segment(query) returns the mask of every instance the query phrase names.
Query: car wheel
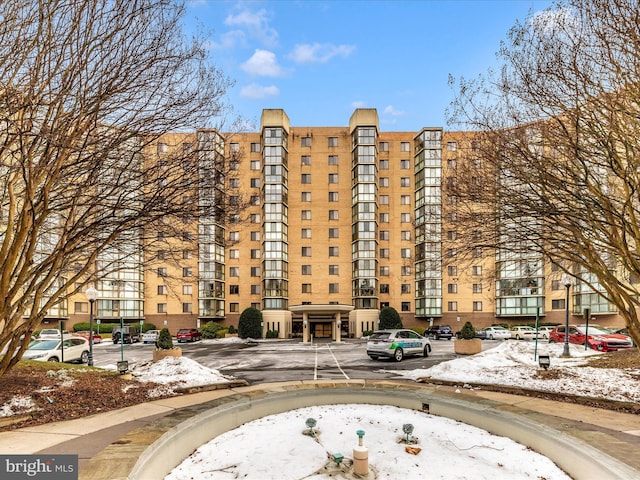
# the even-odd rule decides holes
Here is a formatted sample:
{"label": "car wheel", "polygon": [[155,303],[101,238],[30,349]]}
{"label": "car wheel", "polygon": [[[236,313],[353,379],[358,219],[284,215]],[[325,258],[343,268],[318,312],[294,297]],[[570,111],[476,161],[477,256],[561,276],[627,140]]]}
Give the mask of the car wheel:
{"label": "car wheel", "polygon": [[378,356],[374,355],[369,355],[372,360],[378,360],[379,358]]}
{"label": "car wheel", "polygon": [[423,357],[428,357],[430,352],[430,346],[428,345],[427,344],[424,348],[423,353]]}
{"label": "car wheel", "polygon": [[548,339],[548,335],[544,334],[543,335],[543,339]]}
{"label": "car wheel", "polygon": [[83,351],[80,358],[80,363],[84,364],[88,363],[89,355],[90,354],[86,351]]}
{"label": "car wheel", "polygon": [[59,359],[58,358],[54,356],[55,357],[51,357],[47,360],[50,362],[59,362]]}
{"label": "car wheel", "polygon": [[549,343],[556,343],[556,341],[555,340],[550,338],[549,341]]}
{"label": "car wheel", "polygon": [[403,352],[402,348],[397,348],[394,353],[394,359],[398,362],[402,361],[404,355]]}
{"label": "car wheel", "polygon": [[494,339],[493,335],[490,335],[489,338],[490,340],[494,340]]}
{"label": "car wheel", "polygon": [[520,336],[517,334],[515,338],[516,340],[520,340]]}

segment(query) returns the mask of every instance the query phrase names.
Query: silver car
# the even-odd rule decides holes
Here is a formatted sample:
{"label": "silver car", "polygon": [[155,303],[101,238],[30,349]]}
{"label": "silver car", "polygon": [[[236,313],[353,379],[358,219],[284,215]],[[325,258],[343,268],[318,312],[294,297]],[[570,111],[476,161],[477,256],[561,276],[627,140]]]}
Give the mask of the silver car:
{"label": "silver car", "polygon": [[89,344],[88,340],[82,337],[72,337],[62,341],[53,339],[37,340],[30,343],[22,358],[41,361],[60,362],[58,361],[70,362],[87,363],[89,355]]}
{"label": "silver car", "polygon": [[431,345],[429,339],[409,329],[388,329],[375,331],[369,338],[367,345],[367,353],[372,359],[376,360],[382,357],[392,358],[399,362],[407,355],[422,355],[427,358],[431,350]]}

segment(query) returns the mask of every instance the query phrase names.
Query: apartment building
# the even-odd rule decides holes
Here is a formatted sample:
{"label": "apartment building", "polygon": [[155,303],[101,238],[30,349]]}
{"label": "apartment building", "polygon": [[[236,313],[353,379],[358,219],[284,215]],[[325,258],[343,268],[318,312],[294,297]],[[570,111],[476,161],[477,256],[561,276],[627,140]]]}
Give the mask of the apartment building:
{"label": "apartment building", "polygon": [[[599,324],[621,324],[617,312],[596,293],[575,287],[568,304],[565,287],[550,266],[537,257],[508,258],[496,251],[478,248],[463,256],[458,254],[473,236],[483,234],[458,223],[456,193],[458,171],[480,165],[482,158],[474,158],[474,137],[469,132],[446,132],[440,127],[426,127],[417,132],[381,132],[376,109],[359,109],[340,127],[293,127],[284,109],[264,109],[259,131],[223,136],[212,130],[167,136],[150,155],[150,161],[162,162],[165,153],[198,145],[198,187],[191,197],[200,206],[198,217],[175,220],[162,248],[158,243],[144,251],[145,260],[123,279],[107,279],[99,283],[96,317],[102,321],[148,322],[175,330],[211,321],[236,325],[242,310],[252,306],[262,311],[265,331],[277,331],[280,337],[331,338],[357,337],[376,327],[380,309],[389,305],[398,311],[405,326],[427,327],[432,323],[449,324],[457,331],[466,320],[478,327],[499,323],[514,324],[535,322],[536,316],[545,323],[563,323],[568,306],[579,318],[581,305],[595,303]],[[87,321],[87,301],[79,296],[70,302],[69,320]],[[217,175],[214,166],[218,158],[231,159],[224,177]],[[223,198],[226,205],[243,207],[231,214],[218,208]],[[112,285],[128,285],[132,288],[119,290]]]}

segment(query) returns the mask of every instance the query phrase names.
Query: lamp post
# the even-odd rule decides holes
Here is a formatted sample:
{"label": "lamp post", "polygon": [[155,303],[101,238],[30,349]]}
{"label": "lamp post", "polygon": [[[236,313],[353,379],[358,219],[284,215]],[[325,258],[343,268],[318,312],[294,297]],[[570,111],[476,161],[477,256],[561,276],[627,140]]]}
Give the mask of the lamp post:
{"label": "lamp post", "polygon": [[88,366],[93,366],[93,317],[94,303],[97,299],[98,291],[92,286],[87,289],[85,293],[90,305],[89,330],[89,349]]}
{"label": "lamp post", "polygon": [[564,345],[562,357],[570,357],[569,344],[569,293],[572,282],[571,281],[571,277],[565,273],[562,278],[562,282],[564,285],[566,290],[565,301],[565,328]]}

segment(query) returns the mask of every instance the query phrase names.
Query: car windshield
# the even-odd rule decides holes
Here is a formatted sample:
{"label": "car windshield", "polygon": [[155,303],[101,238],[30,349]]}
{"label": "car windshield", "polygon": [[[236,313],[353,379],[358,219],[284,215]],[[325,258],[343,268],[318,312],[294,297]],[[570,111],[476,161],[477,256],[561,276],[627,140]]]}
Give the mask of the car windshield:
{"label": "car windshield", "polygon": [[37,341],[30,344],[30,345],[28,349],[31,350],[51,350],[56,349],[59,344],[59,340],[45,340],[41,341]]}
{"label": "car windshield", "polygon": [[41,331],[41,335],[59,335],[59,331],[54,329],[46,329]]}
{"label": "car windshield", "polygon": [[390,333],[388,332],[374,332],[371,336],[370,338],[373,339],[388,339],[390,335]]}
{"label": "car windshield", "polygon": [[493,330],[498,331],[506,331],[506,329],[502,327],[489,327]]}
{"label": "car windshield", "polygon": [[[605,335],[609,333],[607,332],[595,327],[589,327],[588,330],[588,334],[591,335]],[[584,334],[587,330],[588,329],[584,326],[581,326],[577,327],[577,330]]]}

